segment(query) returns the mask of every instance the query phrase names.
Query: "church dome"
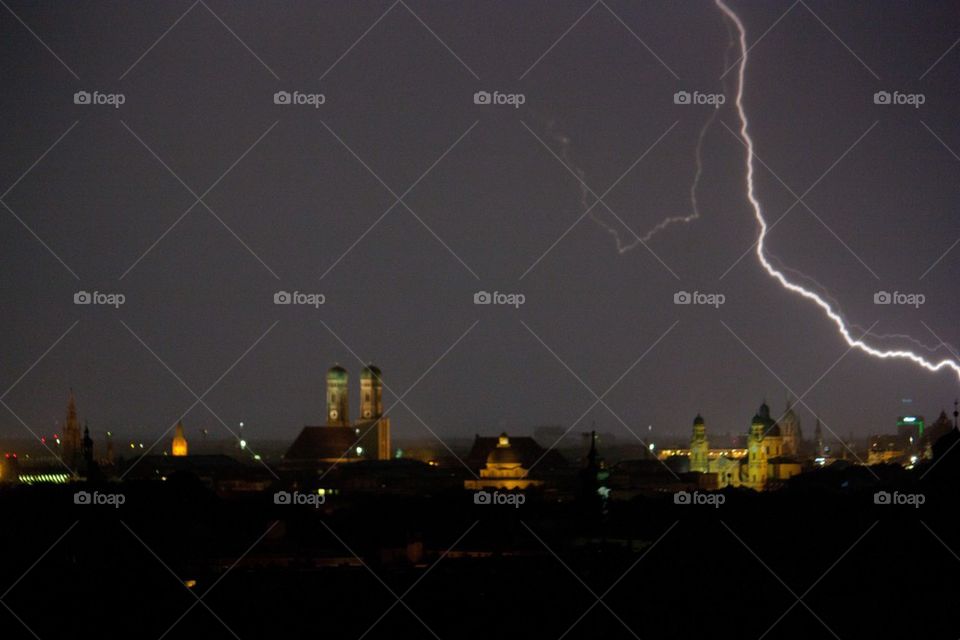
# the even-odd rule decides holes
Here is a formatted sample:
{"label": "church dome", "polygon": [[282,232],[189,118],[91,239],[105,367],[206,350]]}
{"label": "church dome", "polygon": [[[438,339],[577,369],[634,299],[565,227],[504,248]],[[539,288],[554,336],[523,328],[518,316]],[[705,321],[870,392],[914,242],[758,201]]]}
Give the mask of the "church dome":
{"label": "church dome", "polygon": [[704,425],[704,420],[700,414],[698,413],[693,422],[694,427],[695,426]]}
{"label": "church dome", "polygon": [[346,370],[338,365],[335,365],[329,369],[327,373],[327,381],[334,381],[347,382],[348,375]]}

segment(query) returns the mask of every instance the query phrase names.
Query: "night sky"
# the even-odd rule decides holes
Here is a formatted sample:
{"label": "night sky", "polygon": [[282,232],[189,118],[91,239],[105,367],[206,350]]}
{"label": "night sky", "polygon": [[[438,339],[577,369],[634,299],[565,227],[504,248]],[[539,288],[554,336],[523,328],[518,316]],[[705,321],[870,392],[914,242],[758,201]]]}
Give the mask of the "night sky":
{"label": "night sky", "polygon": [[[730,269],[757,237],[757,225],[745,196],[745,154],[733,101],[737,70],[722,76],[729,26],[713,2],[590,2],[225,3],[47,4],[6,1],[0,11],[0,191],[8,208],[0,208],[0,389],[5,403],[36,433],[50,433],[63,416],[70,386],[95,437],[107,430],[156,439],[184,413],[188,438],[202,428],[227,436],[214,414],[233,427],[243,419],[249,437],[292,439],[303,425],[323,422],[324,371],[336,361],[349,369],[354,416],[361,359],[381,366],[388,389],[407,396],[392,412],[395,437],[431,437],[421,420],[443,438],[578,422],[633,439],[611,411],[637,432],[684,434],[699,410],[712,431],[743,431],[764,397],[778,414],[788,389],[805,396],[800,418],[809,437],[815,413],[841,435],[892,431],[898,414],[917,412],[933,418],[957,396],[957,376],[851,352],[818,308],[781,288],[749,254]],[[768,247],[783,265],[815,279],[862,329],[960,345],[957,293],[960,179],[960,48],[957,4],[789,2],[732,2],[747,29],[750,48],[744,100],[758,157],[758,195],[771,222],[816,184],[771,232]],[[673,103],[680,91],[725,92],[727,99],[704,138],[699,220],[670,227],[622,255],[604,226],[583,213],[577,172],[599,196],[646,152],[603,201],[639,235],[667,216],[688,215],[697,139],[714,107]],[[322,292],[323,307],[274,305],[275,291]],[[524,294],[524,306],[476,306],[478,290]],[[123,293],[121,308],[72,303],[76,291]],[[924,294],[921,307],[874,305],[875,291]],[[673,304],[676,291],[722,293],[722,307]],[[323,106],[273,104],[276,91],[325,94]],[[124,94],[122,106],[73,104],[76,91]],[[476,91],[524,94],[524,105],[475,105]],[[924,94],[922,106],[874,104],[876,91]],[[30,436],[13,412],[0,408],[0,438]],[[633,240],[602,204],[591,213]],[[876,344],[921,348],[896,337]]]}

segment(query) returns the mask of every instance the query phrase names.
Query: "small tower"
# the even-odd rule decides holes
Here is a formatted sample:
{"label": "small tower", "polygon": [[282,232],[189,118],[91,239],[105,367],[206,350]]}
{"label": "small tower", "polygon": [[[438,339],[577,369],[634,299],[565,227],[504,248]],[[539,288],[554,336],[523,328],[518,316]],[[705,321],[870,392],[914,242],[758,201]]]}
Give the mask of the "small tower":
{"label": "small tower", "polygon": [[707,438],[704,419],[698,413],[693,422],[693,432],[690,444],[690,471],[694,472],[707,473],[709,470],[709,461],[708,457],[709,445]]}
{"label": "small tower", "polygon": [[345,369],[336,364],[327,371],[327,426],[349,426],[348,380],[348,375]]}
{"label": "small tower", "polygon": [[69,399],[67,415],[63,432],[62,443],[62,459],[70,468],[75,470],[78,466],[82,457],[82,438],[77,413],[74,393],[71,387]]}
{"label": "small tower", "polygon": [[748,475],[745,483],[750,487],[759,490],[764,488],[767,478],[767,461],[766,448],[764,444],[765,431],[769,420],[769,410],[765,402],[761,407],[760,412],[753,417],[748,438]]}
{"label": "small tower", "polygon": [[823,438],[820,420],[817,417],[816,421],[814,434],[816,454],[816,458],[824,458],[826,454],[826,450]]}
{"label": "small tower", "polygon": [[171,455],[175,457],[184,457],[188,455],[188,443],[184,433],[184,428],[181,419],[176,426],[175,433],[172,444],[171,451]]}
{"label": "small tower", "polygon": [[361,408],[361,418],[364,420],[374,420],[383,416],[382,387],[381,370],[373,364],[369,364],[362,369],[360,376]]}
{"label": "small tower", "polygon": [[93,442],[87,425],[85,425],[83,433],[82,446],[82,457],[88,468],[93,465],[94,460],[93,457]]}

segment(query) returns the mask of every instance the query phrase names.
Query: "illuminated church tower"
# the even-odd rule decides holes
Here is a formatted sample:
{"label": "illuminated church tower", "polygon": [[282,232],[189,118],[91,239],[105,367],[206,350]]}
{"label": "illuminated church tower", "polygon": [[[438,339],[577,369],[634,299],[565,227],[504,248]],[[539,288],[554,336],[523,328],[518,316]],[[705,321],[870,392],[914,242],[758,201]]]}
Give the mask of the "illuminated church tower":
{"label": "illuminated church tower", "polygon": [[767,476],[767,453],[764,441],[765,433],[769,423],[769,414],[762,416],[765,404],[761,406],[761,412],[754,416],[748,437],[748,459],[746,485],[757,490],[762,490],[766,484]]}
{"label": "illuminated church tower", "polygon": [[350,426],[349,415],[348,390],[348,374],[341,366],[336,365],[327,370],[327,426]]}
{"label": "illuminated church tower", "polygon": [[77,414],[73,390],[71,388],[69,400],[67,416],[62,436],[62,459],[71,469],[76,470],[81,459],[82,450],[81,435]]}
{"label": "illuminated church tower", "polygon": [[709,464],[708,459],[709,445],[706,434],[704,419],[698,414],[693,422],[693,434],[690,443],[690,471],[694,472],[707,473]]}
{"label": "illuminated church tower", "polygon": [[369,364],[362,369],[360,376],[361,408],[361,419],[368,420],[379,418],[383,415],[382,388],[381,370],[373,364]]}
{"label": "illuminated church tower", "polygon": [[184,457],[188,455],[188,443],[184,433],[184,428],[181,419],[176,426],[175,433],[172,444],[171,451],[171,455],[175,457]]}

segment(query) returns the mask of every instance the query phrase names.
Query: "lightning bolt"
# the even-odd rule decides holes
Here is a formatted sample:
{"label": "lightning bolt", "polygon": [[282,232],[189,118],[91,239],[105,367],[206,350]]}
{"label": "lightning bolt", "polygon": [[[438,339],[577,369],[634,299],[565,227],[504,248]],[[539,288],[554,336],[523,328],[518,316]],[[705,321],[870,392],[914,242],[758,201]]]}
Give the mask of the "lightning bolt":
{"label": "lightning bolt", "polygon": [[765,243],[768,226],[762,211],[762,205],[757,197],[755,184],[754,143],[750,135],[748,118],[743,103],[743,98],[748,52],[745,27],[738,15],[722,0],[714,0],[715,4],[736,27],[741,55],[738,66],[736,98],[734,102],[740,121],[740,136],[747,149],[746,167],[746,194],[760,228],[756,248],[756,255],[762,267],[786,289],[803,297],[817,305],[834,324],[848,346],[880,359],[899,359],[908,360],[932,372],[947,368],[953,370],[960,380],[960,363],[950,359],[933,362],[911,351],[878,349],[852,336],[851,327],[837,309],[837,305],[826,300],[816,293],[791,281],[770,262],[765,251]]}

